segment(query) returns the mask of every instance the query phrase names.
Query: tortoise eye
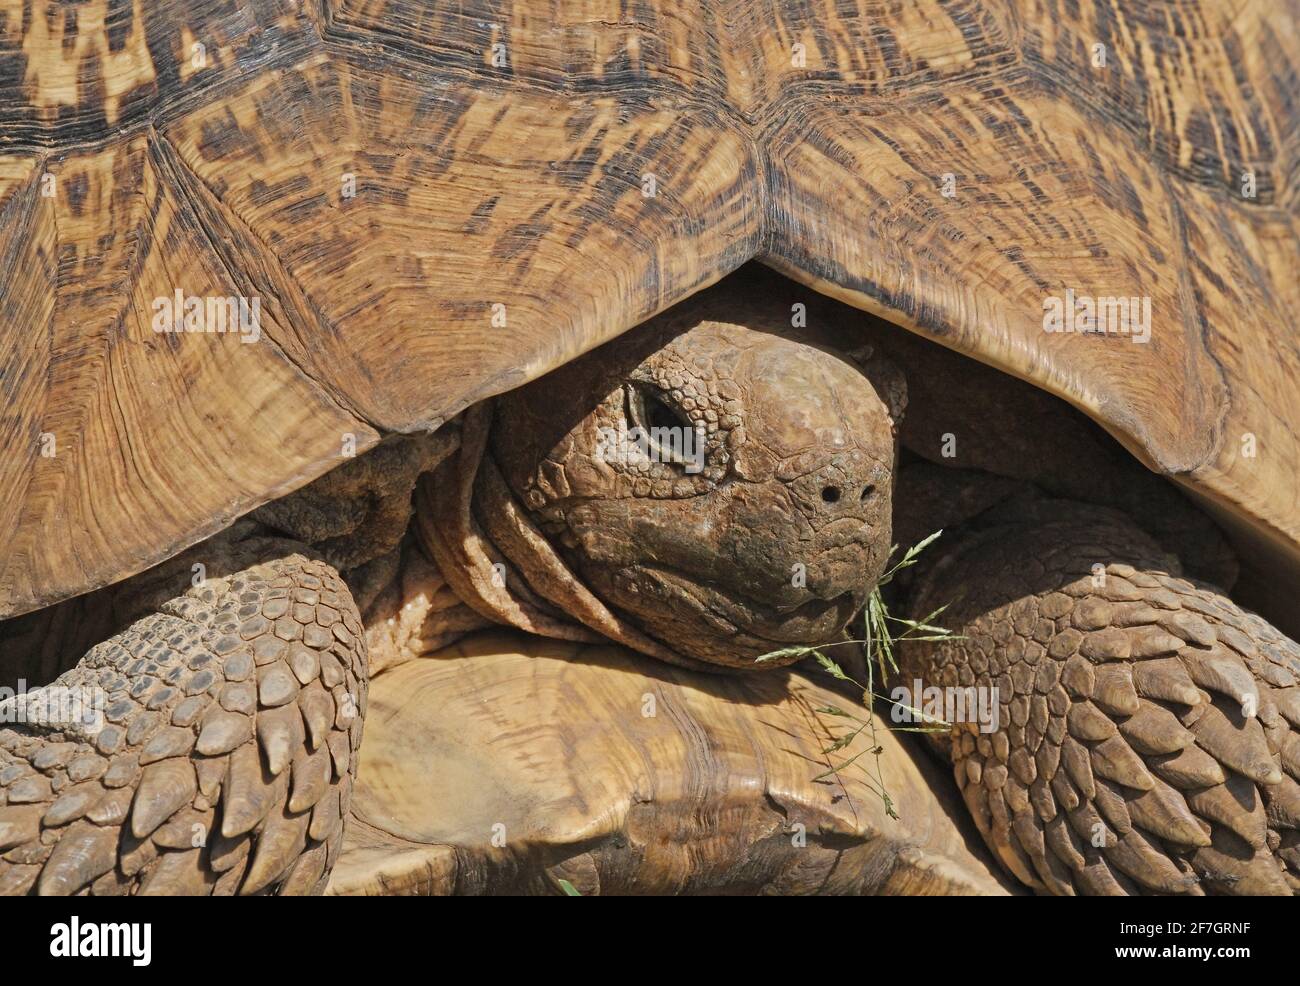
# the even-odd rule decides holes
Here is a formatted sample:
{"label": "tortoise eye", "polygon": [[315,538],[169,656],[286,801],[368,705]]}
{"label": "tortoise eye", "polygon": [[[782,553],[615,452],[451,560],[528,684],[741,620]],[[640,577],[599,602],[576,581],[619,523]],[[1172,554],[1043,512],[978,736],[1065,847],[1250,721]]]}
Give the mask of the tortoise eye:
{"label": "tortoise eye", "polygon": [[694,426],[685,415],[677,409],[672,407],[657,395],[646,395],[643,404],[646,417],[646,424],[652,429],[666,429],[675,428],[690,429]]}
{"label": "tortoise eye", "polygon": [[695,454],[695,425],[684,412],[675,407],[655,389],[630,384],[627,388],[627,414],[629,427],[640,429],[645,443],[660,462],[685,463]]}

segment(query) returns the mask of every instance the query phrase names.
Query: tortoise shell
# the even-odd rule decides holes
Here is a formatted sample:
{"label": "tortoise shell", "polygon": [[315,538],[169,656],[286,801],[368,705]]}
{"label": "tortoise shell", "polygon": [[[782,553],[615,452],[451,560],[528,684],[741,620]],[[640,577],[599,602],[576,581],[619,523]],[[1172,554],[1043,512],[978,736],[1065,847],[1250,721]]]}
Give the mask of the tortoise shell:
{"label": "tortoise shell", "polygon": [[[1247,535],[1297,566],[1300,435],[1296,174],[1300,172],[1300,40],[1294,3],[1116,5],[1106,2],[724,2],[313,0],[0,0],[0,546],[0,618],[30,610],[141,571],[377,442],[384,433],[434,429],[474,401],[511,389],[590,349],[756,258],[795,279],[1038,385],[1084,409],[1153,469],[1178,478]],[[1125,297],[1149,306],[1149,335],[1044,331],[1050,299]]]}

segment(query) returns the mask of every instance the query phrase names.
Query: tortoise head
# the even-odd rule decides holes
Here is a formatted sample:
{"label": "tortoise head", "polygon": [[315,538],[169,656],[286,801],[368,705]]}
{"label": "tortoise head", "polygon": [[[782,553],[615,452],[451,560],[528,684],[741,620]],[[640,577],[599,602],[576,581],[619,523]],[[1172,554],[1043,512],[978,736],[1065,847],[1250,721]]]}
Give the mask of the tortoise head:
{"label": "tortoise head", "polygon": [[717,664],[752,668],[755,656],[796,645],[825,643],[841,632],[882,573],[890,545],[891,492],[896,445],[894,414],[878,388],[851,361],[827,348],[782,336],[773,316],[753,310],[737,320],[705,317],[689,309],[670,313],[501,399],[492,433],[494,458],[516,496],[590,590],[647,632],[687,656]]}

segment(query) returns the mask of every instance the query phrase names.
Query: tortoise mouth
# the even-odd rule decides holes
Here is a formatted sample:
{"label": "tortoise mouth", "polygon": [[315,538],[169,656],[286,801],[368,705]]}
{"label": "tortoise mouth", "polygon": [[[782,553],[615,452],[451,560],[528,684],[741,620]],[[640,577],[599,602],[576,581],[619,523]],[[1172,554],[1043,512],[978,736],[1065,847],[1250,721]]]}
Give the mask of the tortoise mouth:
{"label": "tortoise mouth", "polygon": [[731,588],[721,589],[716,583],[702,582],[679,570],[660,565],[646,565],[642,569],[651,579],[660,582],[674,596],[684,596],[702,611],[709,629],[718,637],[731,638],[741,635],[779,646],[826,643],[839,633],[863,604],[868,587],[843,592],[829,599],[812,598],[794,607],[776,607]]}

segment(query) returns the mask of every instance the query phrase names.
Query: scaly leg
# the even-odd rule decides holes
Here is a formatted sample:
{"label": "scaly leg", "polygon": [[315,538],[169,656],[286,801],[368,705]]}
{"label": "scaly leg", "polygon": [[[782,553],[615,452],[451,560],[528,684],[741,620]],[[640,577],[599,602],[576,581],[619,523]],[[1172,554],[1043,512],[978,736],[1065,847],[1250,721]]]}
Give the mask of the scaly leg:
{"label": "scaly leg", "polygon": [[[321,889],[339,849],[350,798],[365,706],[367,658],[360,620],[349,590],[334,569],[297,543],[265,537],[206,547],[209,578],[191,586],[189,564],[172,566],[171,588],[160,594],[157,576],[139,590],[159,601],[149,613],[92,649],[47,688],[0,704],[0,893],[197,894],[307,893]],[[63,697],[75,695],[91,706],[102,695],[101,716],[88,722],[71,719]]]}
{"label": "scaly leg", "polygon": [[958,723],[944,740],[965,800],[990,848],[1021,882],[1059,894],[1191,893],[1293,894],[1300,886],[1300,647],[1257,616],[1241,610],[1212,586],[1180,577],[1169,557],[1121,514],[1065,501],[1048,501],[933,551],[912,592],[911,611],[922,616],[947,603],[939,622],[966,639],[904,647],[904,684],[917,676],[928,685],[996,689],[997,728],[983,733],[976,722]]}

